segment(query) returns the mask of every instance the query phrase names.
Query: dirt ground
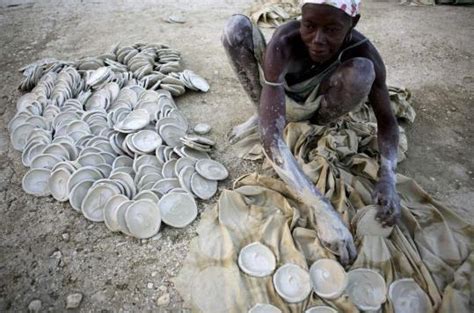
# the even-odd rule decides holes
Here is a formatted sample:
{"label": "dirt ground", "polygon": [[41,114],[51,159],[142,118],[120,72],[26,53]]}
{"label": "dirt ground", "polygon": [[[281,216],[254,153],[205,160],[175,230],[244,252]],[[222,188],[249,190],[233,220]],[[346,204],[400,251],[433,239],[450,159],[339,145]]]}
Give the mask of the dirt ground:
{"label": "dirt ground", "polygon": [[[208,94],[188,93],[176,101],[192,123],[207,122],[213,126],[211,136],[219,143],[214,158],[222,162],[230,169],[231,176],[219,188],[230,187],[233,179],[256,168],[254,163],[240,161],[224,137],[230,128],[252,115],[253,109],[232,72],[220,43],[220,34],[225,21],[231,14],[245,11],[253,1],[210,0],[198,1],[169,0],[121,1],[72,1],[0,0],[0,236],[0,311],[26,311],[32,300],[41,300],[41,311],[65,311],[66,295],[78,292],[84,296],[79,311],[123,312],[146,311],[181,312],[183,303],[171,280],[179,271],[188,250],[190,240],[195,237],[198,220],[184,230],[177,230],[166,227],[155,240],[139,240],[109,232],[104,225],[91,223],[71,209],[69,204],[58,203],[51,198],[36,198],[24,193],[21,187],[21,180],[26,171],[17,152],[10,145],[6,125],[15,113],[15,103],[20,94],[16,88],[20,79],[19,67],[43,57],[51,57],[70,60],[107,51],[114,43],[165,42],[182,51],[185,66],[207,78],[212,87]],[[399,166],[399,172],[413,177],[434,196],[458,208],[459,212],[472,220],[474,197],[474,126],[474,76],[473,54],[474,8],[445,6],[427,7],[404,7],[393,1],[367,2],[363,4],[362,18],[358,29],[368,36],[378,48],[386,63],[389,84],[410,87],[418,116],[414,125],[407,125],[409,144],[408,160]],[[174,13],[182,13],[188,21],[184,24],[167,24],[163,19]],[[199,204],[201,211],[213,206],[214,200]]]}

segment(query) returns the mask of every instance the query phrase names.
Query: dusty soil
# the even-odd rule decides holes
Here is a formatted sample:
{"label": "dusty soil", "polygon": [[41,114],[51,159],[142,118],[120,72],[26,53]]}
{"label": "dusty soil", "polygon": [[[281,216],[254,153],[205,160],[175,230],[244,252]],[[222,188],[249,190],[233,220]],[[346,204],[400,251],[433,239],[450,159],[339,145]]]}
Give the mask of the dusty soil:
{"label": "dusty soil", "polygon": [[[231,127],[243,121],[252,114],[253,109],[229,67],[219,39],[224,22],[231,14],[244,11],[253,1],[208,0],[204,1],[158,0],[134,1],[130,0],[112,1],[42,1],[0,0],[0,169],[0,311],[26,311],[31,300],[40,299],[42,311],[64,311],[67,294],[79,292],[84,295],[79,311],[178,311],[184,305],[171,280],[179,271],[195,232],[198,220],[184,230],[164,229],[156,240],[141,241],[109,232],[103,224],[93,224],[77,214],[66,204],[59,203],[50,198],[35,198],[24,193],[21,188],[21,179],[26,170],[21,163],[20,155],[9,143],[6,125],[15,113],[15,103],[20,94],[16,89],[21,76],[17,70],[20,66],[44,57],[53,57],[70,60],[104,52],[116,42],[165,42],[182,51],[185,64],[209,80],[212,90],[206,94],[190,93],[178,99],[178,104],[193,123],[208,122],[213,126],[212,136],[219,144],[213,156],[230,168],[231,176],[220,188],[230,187],[233,179],[256,168],[254,164],[236,159],[234,149],[226,142],[225,135]],[[399,171],[413,177],[434,196],[457,208],[460,213],[472,219],[474,198],[473,120],[474,116],[474,72],[473,59],[474,43],[472,39],[474,11],[473,7],[404,7],[392,2],[365,2],[359,29],[369,37],[379,49],[386,63],[389,83],[409,87],[413,94],[413,102],[418,114],[415,125],[406,125],[410,146],[409,159],[399,166]],[[183,13],[188,21],[182,25],[165,23],[163,19],[175,12]],[[215,200],[200,204],[200,210],[206,210]],[[161,297],[165,305],[159,306],[157,299]]]}

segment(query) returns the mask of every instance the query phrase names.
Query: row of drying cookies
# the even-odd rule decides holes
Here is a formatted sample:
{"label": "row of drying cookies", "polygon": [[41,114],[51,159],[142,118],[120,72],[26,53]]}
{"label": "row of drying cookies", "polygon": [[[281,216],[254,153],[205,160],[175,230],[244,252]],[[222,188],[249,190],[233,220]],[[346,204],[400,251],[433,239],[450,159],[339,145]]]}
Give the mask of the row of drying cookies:
{"label": "row of drying cookies", "polygon": [[[276,259],[270,248],[259,242],[254,242],[241,249],[238,259],[239,268],[246,274],[256,277],[266,277],[273,274],[272,280],[275,290],[282,299],[289,303],[299,303],[308,298],[312,292],[321,298],[328,300],[334,300],[345,294],[360,311],[377,311],[387,299],[387,294],[396,312],[410,312],[415,313],[429,312],[430,302],[428,297],[417,283],[411,278],[400,279],[392,282],[387,290],[386,283],[383,276],[375,270],[364,268],[353,269],[348,272],[336,261],[332,259],[319,259],[310,266],[309,271],[295,264],[288,263],[276,268]],[[276,307],[267,303],[258,303],[248,311],[252,313],[275,313],[282,312]],[[337,309],[327,306],[316,306],[307,309],[304,313],[336,313]]]}

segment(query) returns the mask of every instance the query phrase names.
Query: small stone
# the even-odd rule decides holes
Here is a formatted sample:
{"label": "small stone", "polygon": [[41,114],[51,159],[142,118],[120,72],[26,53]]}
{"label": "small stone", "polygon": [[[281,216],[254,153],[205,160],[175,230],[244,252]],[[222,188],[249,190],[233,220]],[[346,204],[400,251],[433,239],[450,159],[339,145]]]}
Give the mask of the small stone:
{"label": "small stone", "polygon": [[155,271],[151,273],[151,276],[154,277],[159,273]]}
{"label": "small stone", "polygon": [[161,292],[166,292],[167,291],[167,287],[163,285],[162,285],[157,289]]}
{"label": "small stone", "polygon": [[62,236],[63,240],[67,242],[69,241],[70,237],[71,236],[67,233],[63,233]]}
{"label": "small stone", "polygon": [[160,306],[165,306],[169,304],[170,300],[170,298],[169,294],[165,294],[163,295],[157,299],[157,305]]}
{"label": "small stone", "polygon": [[95,224],[91,224],[86,228],[89,230],[93,228],[94,228]]}
{"label": "small stone", "polygon": [[83,296],[81,293],[74,293],[68,295],[66,301],[66,309],[73,309],[78,308],[82,300]]}
{"label": "small stone", "polygon": [[194,127],[194,131],[195,133],[200,135],[204,135],[210,132],[211,128],[210,125],[203,123],[199,123]]}
{"label": "small stone", "polygon": [[38,299],[34,299],[36,300],[31,301],[29,305],[28,306],[28,312],[38,312],[40,311],[42,306],[42,302]]}
{"label": "small stone", "polygon": [[186,22],[186,18],[185,20],[184,16],[178,15],[172,15],[167,18],[169,19],[166,19],[166,22],[171,23],[177,23],[181,24]]}
{"label": "small stone", "polygon": [[76,282],[78,278],[75,276],[71,276],[68,278],[69,282],[73,282],[72,283]]}
{"label": "small stone", "polygon": [[430,177],[431,182],[432,181],[435,181],[435,178],[434,177]]}
{"label": "small stone", "polygon": [[58,251],[53,252],[50,257],[53,258],[59,259],[63,256],[62,255],[61,251],[57,250]]}
{"label": "small stone", "polygon": [[[95,293],[91,296],[92,303],[102,303],[106,301],[107,301],[107,297],[105,293],[105,291],[99,291]],[[124,290],[126,288],[125,286]]]}
{"label": "small stone", "polygon": [[159,240],[162,236],[162,233],[161,232],[151,238],[152,242],[153,241]]}
{"label": "small stone", "polygon": [[153,289],[154,285],[154,284],[150,282],[147,284],[147,288],[149,289]]}

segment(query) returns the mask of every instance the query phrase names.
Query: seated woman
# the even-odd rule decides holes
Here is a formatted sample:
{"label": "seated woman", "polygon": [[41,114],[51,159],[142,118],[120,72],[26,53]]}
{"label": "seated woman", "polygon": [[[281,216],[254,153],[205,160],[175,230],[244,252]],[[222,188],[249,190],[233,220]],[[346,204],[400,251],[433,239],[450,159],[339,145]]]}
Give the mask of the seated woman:
{"label": "seated woman", "polygon": [[334,121],[354,109],[368,97],[377,119],[378,131],[378,142],[381,160],[378,182],[375,187],[374,200],[380,207],[377,216],[383,226],[396,224],[400,214],[400,206],[395,184],[395,174],[399,133],[396,119],[391,109],[386,82],[385,66],[378,52],[366,37],[354,29],[359,20],[360,0],[304,0],[301,21],[291,21],[277,28],[267,47],[260,31],[246,16],[236,15],[230,18],[224,30],[222,41],[234,69],[243,87],[259,111],[246,122],[233,129],[230,140],[235,141],[244,135],[248,129],[258,124],[265,153],[279,175],[305,203],[314,208],[320,241],[330,250],[339,255],[341,263],[348,263],[356,254],[352,236],[328,200],[315,188],[302,171],[282,138],[282,133],[287,121],[309,120],[314,123],[321,125]]}

